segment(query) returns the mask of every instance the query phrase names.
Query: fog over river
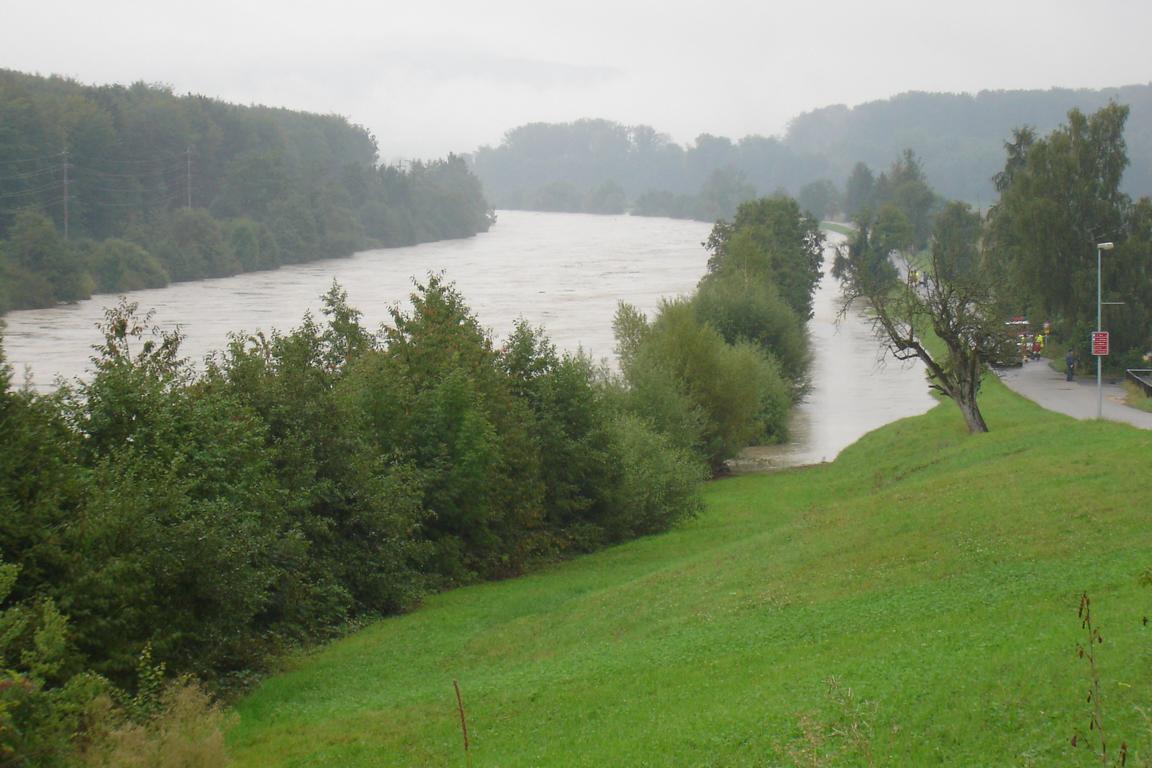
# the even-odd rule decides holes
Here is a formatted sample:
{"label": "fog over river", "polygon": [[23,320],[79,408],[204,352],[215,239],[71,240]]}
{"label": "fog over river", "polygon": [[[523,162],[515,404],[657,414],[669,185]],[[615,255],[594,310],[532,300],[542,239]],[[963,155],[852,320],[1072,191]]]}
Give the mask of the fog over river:
{"label": "fog over river", "polygon": [[[363,312],[365,325],[374,328],[386,320],[389,305],[407,301],[413,279],[441,270],[456,285],[478,318],[500,340],[519,316],[543,328],[561,350],[582,348],[597,359],[613,357],[612,319],[618,301],[628,301],[651,314],[661,298],[691,293],[706,267],[707,254],[701,245],[712,228],[705,223],[652,218],[502,211],[492,231],[473,238],[359,253],[349,258],[286,267],[273,271],[184,283],[126,294],[144,310],[155,309],[155,322],[164,327],[180,325],[185,335],[184,354],[195,361],[226,344],[228,333],[295,328],[307,309],[319,315],[319,298],[336,279],[347,291],[351,305]],[[809,325],[814,355],[811,392],[795,413],[792,444],[749,452],[752,466],[784,466],[830,460],[863,434],[894,420],[926,411],[933,405],[920,367],[878,362],[877,345],[865,321],[854,315],[836,325],[838,284],[826,275],[815,298],[815,316]],[[59,377],[83,377],[99,335],[96,325],[117,297],[103,294],[75,305],[7,313],[4,348],[18,383],[28,371],[30,385],[44,392]]]}

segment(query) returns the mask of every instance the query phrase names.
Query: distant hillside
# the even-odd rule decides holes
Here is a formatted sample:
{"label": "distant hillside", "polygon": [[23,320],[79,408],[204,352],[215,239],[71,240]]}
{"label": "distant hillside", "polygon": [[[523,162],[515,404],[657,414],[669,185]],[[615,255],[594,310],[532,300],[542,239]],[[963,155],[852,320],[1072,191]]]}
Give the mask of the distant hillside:
{"label": "distant hillside", "polygon": [[1043,135],[1064,121],[1072,107],[1091,112],[1113,100],[1131,106],[1127,135],[1130,163],[1124,188],[1135,196],[1152,194],[1152,84],[1099,90],[985,91],[975,95],[909,93],[852,107],[836,104],[795,117],[784,137],[748,136],[737,140],[705,134],[683,147],[650,126],[626,126],[606,120],[584,120],[562,124],[533,123],[510,130],[498,147],[480,147],[471,160],[491,202],[498,207],[597,212],[633,212],[709,218],[748,195],[776,192],[826,198],[824,179],[841,190],[853,165],[861,160],[877,171],[886,169],[904,149],[911,148],[921,159],[928,183],[944,196],[986,205],[995,198],[990,178],[1003,167],[1003,144],[1016,126],[1031,125]]}
{"label": "distant hillside", "polygon": [[796,154],[823,156],[835,172],[833,180],[841,184],[855,162],[862,161],[875,169],[886,168],[904,148],[912,148],[922,160],[930,184],[946,197],[987,203],[996,197],[989,178],[1004,167],[1003,143],[1014,128],[1029,124],[1045,135],[1064,121],[1070,108],[1092,113],[1112,100],[1131,107],[1126,136],[1131,164],[1125,175],[1125,189],[1134,196],[1152,195],[1152,83],[1097,90],[1052,89],[1044,91],[983,91],[975,95],[911,92],[850,108],[840,104],[802,114],[791,122],[783,143]]}

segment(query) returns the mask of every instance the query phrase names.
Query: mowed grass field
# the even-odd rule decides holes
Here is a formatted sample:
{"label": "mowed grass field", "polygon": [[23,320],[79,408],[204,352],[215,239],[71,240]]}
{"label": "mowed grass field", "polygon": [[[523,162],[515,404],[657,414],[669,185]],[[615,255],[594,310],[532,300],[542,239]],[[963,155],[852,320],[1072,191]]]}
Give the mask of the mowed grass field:
{"label": "mowed grass field", "polygon": [[1152,598],[1140,575],[1152,566],[1152,433],[1110,423],[1082,423],[1040,410],[990,380],[983,400],[992,433],[969,437],[952,403],[870,434],[829,465],[722,480],[706,487],[707,512],[673,531],[555,566],[527,577],[439,594],[413,614],[389,619],[296,660],[239,704],[230,743],[239,766],[466,766],[453,682],[463,691],[473,766],[768,766],[780,765],[1019,766],[1100,765],[1087,749],[1069,744],[1075,732],[1089,738],[1091,668],[1075,651],[1087,637],[1076,612],[1086,590],[1104,643],[1095,645],[1104,733],[1112,753],[1127,740],[1129,766],[1152,758],[1152,732],[1140,710],[1152,706]]}

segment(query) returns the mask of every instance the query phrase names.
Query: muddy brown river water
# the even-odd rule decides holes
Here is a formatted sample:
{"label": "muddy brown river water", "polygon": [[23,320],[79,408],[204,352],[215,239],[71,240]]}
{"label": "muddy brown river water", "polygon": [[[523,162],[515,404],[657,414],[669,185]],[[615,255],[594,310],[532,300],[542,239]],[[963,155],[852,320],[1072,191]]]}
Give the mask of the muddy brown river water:
{"label": "muddy brown river water", "polygon": [[[186,336],[184,353],[196,361],[225,344],[229,333],[294,328],[307,310],[318,312],[319,298],[336,279],[372,328],[385,320],[389,305],[406,301],[413,279],[441,269],[457,286],[482,323],[498,338],[507,334],[518,316],[543,327],[559,349],[582,348],[597,358],[613,357],[611,321],[618,301],[627,301],[650,313],[662,298],[690,293],[705,270],[707,255],[701,245],[711,226],[698,222],[635,217],[502,211],[492,231],[472,238],[397,249],[367,251],[348,257],[227,278],[191,282],[126,294],[144,310],[155,309],[155,320],[164,327],[180,325]],[[830,460],[862,435],[889,422],[926,411],[933,405],[920,367],[878,362],[877,345],[864,319],[854,314],[837,324],[837,283],[825,276],[815,299],[815,316],[809,324],[814,356],[811,391],[795,413],[792,443],[749,451],[740,467],[752,470]],[[17,376],[42,392],[51,389],[56,378],[83,377],[99,335],[96,326],[116,297],[103,295],[75,304],[5,315],[4,351]]]}

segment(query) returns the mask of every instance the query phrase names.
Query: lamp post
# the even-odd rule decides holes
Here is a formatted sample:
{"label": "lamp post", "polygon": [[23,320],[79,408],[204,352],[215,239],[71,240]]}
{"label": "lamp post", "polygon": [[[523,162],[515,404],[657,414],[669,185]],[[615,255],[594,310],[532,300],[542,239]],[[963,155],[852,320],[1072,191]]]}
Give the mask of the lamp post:
{"label": "lamp post", "polygon": [[[1099,333],[1102,329],[1102,285],[1101,270],[1102,252],[1111,250],[1115,247],[1113,242],[1097,243],[1097,318],[1096,329]],[[1097,420],[1102,419],[1102,355],[1097,355],[1097,391],[1098,397]]]}

